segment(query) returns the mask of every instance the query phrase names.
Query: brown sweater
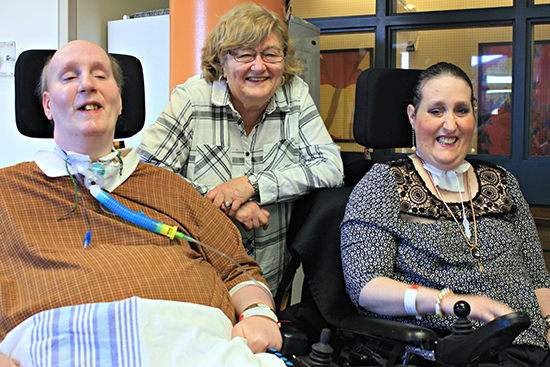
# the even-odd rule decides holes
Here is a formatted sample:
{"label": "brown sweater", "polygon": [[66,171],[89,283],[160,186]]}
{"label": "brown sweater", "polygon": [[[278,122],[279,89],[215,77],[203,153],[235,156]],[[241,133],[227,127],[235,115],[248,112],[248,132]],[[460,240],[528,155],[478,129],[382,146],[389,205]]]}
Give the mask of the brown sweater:
{"label": "brown sweater", "polygon": [[[75,190],[70,177],[48,178],[33,162],[0,169],[0,340],[20,322],[41,311],[71,305],[119,300],[134,296],[145,298],[191,302],[219,308],[235,323],[235,314],[228,291],[237,284],[249,279],[234,263],[213,252],[180,239],[174,240],[128,223],[122,218],[106,213],[86,189],[81,189],[77,210],[60,220],[58,218],[71,211],[75,204]],[[176,225],[179,230],[231,256],[256,278],[262,281],[260,268],[244,251],[239,232],[229,219],[183,179],[170,171],[141,162],[128,180],[112,192],[111,196],[129,208],[171,226]],[[92,240],[88,250],[83,249],[84,237],[89,228],[81,199],[84,201],[92,231]]]}

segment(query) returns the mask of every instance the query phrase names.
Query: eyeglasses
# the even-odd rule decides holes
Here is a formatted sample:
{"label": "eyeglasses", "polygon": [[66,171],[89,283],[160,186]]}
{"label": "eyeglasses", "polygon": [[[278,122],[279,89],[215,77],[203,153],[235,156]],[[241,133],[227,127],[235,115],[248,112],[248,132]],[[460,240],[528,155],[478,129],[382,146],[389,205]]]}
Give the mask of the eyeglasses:
{"label": "eyeglasses", "polygon": [[[279,63],[283,60],[286,55],[285,51],[278,48],[268,48],[260,53],[261,59],[265,62],[274,64]],[[246,48],[248,49],[243,49],[233,50],[229,52],[237,62],[242,63],[249,63],[254,61],[257,57],[257,53],[255,50]]]}

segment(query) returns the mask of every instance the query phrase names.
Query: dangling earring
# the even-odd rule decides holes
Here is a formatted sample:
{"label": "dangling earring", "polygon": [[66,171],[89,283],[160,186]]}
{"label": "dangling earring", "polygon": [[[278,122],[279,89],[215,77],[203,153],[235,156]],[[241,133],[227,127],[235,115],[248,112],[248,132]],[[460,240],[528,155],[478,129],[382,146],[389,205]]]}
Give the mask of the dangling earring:
{"label": "dangling earring", "polygon": [[416,152],[416,148],[417,150],[415,143],[415,131],[413,127],[412,132],[412,145],[411,150],[414,152]]}
{"label": "dangling earring", "polygon": [[220,75],[219,80],[218,80],[220,84],[225,85],[227,84],[227,80],[225,76],[224,75]]}

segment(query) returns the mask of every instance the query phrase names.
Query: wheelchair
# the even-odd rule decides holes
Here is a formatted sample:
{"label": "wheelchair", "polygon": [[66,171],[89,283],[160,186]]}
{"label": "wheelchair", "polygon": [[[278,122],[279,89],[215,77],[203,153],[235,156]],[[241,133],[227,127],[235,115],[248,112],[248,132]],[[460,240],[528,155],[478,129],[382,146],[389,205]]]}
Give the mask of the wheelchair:
{"label": "wheelchair", "polygon": [[[501,317],[474,331],[468,318],[469,305],[460,302],[455,305],[455,313],[459,318],[450,334],[396,321],[360,316],[356,308],[347,295],[343,276],[340,253],[340,225],[348,198],[353,188],[375,162],[366,158],[345,165],[345,187],[333,189],[318,189],[303,197],[295,203],[288,234],[288,244],[291,255],[291,261],[276,295],[276,303],[282,305],[279,315],[284,340],[282,354],[304,356],[296,358],[308,366],[475,366],[490,360],[506,347],[511,345],[516,336],[531,325],[527,314],[520,312]],[[354,121],[354,135],[357,142],[367,148],[380,149],[410,147],[412,132],[405,109],[412,98],[412,90],[422,70],[411,70],[374,68],[363,71],[358,78],[356,88],[356,103]],[[300,303],[286,307],[287,299],[293,277],[301,263],[305,274]],[[328,361],[325,354],[331,351],[333,360]],[[319,357],[319,350],[325,351],[324,359]]]}
{"label": "wheelchair", "polygon": [[[281,351],[272,351],[284,358],[288,366],[375,366],[414,365],[420,360],[436,365],[471,366],[497,353],[502,347],[510,344],[517,334],[529,326],[529,318],[524,314],[507,315],[473,332],[468,325],[466,305],[457,311],[462,315],[456,332],[443,338],[432,330],[385,320],[361,317],[346,294],[340,259],[339,226],[350,193],[354,185],[375,162],[366,159],[346,165],[346,186],[338,189],[319,189],[298,200],[293,211],[288,240],[292,260],[276,297],[279,305],[289,291],[295,269],[302,263],[305,271],[305,282],[302,294],[302,302],[279,312],[284,343]],[[406,120],[406,104],[419,71],[392,69],[370,69],[360,75],[357,85],[356,115],[354,125],[356,139],[363,145],[374,148],[409,146],[411,134],[410,126]],[[15,73],[15,100],[17,129],[25,136],[37,138],[53,138],[53,127],[44,114],[40,100],[35,91],[44,63],[56,50],[29,50],[19,55]],[[123,109],[116,126],[115,139],[124,139],[134,135],[142,129],[145,119],[145,99],[142,68],[139,60],[131,56],[114,54],[125,76],[122,92]],[[384,121],[384,128],[368,124],[372,121]],[[398,91],[386,87],[397,83],[403,87]],[[386,101],[391,101],[391,108],[380,111]],[[386,94],[381,93],[377,88],[387,89]]]}

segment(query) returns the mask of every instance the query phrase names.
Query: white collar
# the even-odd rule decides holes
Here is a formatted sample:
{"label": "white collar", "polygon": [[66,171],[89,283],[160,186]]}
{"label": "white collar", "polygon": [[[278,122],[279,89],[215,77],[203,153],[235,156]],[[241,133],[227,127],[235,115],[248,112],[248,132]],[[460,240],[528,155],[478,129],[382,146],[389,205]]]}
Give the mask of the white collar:
{"label": "white collar", "polygon": [[464,181],[463,179],[459,179],[465,171],[466,173],[471,166],[469,162],[463,161],[456,169],[445,171],[439,169],[428,163],[421,158],[417,151],[416,153],[418,157],[420,157],[423,163],[423,167],[431,174],[434,184],[440,188],[452,192],[465,192]]}
{"label": "white collar", "polygon": [[[65,157],[72,157],[82,161],[86,160],[91,161],[88,156],[72,152],[64,152],[56,145],[52,152],[46,151],[39,151],[35,154],[34,161],[46,176],[54,178],[57,177],[69,176],[67,166],[71,174],[75,174],[71,165],[66,165],[65,161]],[[102,189],[111,192],[123,183],[135,170],[139,162],[139,157],[133,148],[126,148],[115,151],[114,147],[112,152],[105,156],[100,158],[99,161],[110,161],[120,152],[123,162],[122,174],[118,175]]]}

